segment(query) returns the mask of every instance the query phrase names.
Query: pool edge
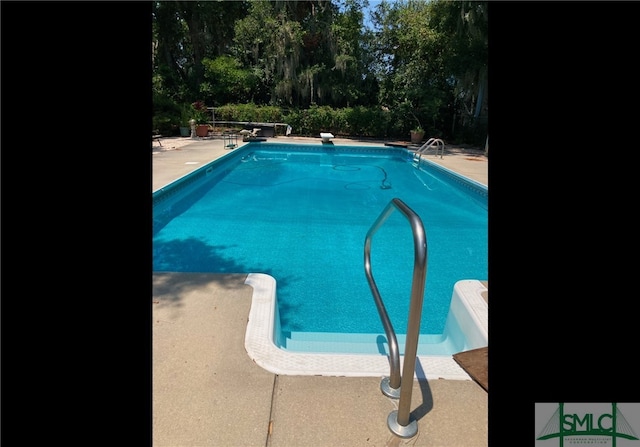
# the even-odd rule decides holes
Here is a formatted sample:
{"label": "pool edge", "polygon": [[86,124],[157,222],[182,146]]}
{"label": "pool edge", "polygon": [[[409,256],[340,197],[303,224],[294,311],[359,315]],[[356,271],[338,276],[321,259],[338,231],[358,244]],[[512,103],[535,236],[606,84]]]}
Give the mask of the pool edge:
{"label": "pool edge", "polygon": [[[276,374],[286,375],[342,376],[347,377],[384,377],[389,375],[389,363],[386,356],[362,354],[306,353],[286,351],[279,348],[273,342],[275,318],[277,310],[276,281],[272,276],[261,273],[249,273],[244,283],[254,288],[245,336],[245,349],[250,358],[263,369]],[[470,376],[465,372],[451,356],[418,356],[417,360],[418,366],[413,378],[426,379],[473,380]],[[469,287],[462,287],[460,299],[463,304],[471,301],[471,306],[463,305],[459,311],[473,310],[469,320],[480,323],[481,328],[487,328],[486,321],[481,321],[487,314],[477,309],[483,305],[475,299],[466,297],[469,293],[473,295],[487,289],[479,280],[464,280]],[[481,287],[473,287],[476,281]]]}

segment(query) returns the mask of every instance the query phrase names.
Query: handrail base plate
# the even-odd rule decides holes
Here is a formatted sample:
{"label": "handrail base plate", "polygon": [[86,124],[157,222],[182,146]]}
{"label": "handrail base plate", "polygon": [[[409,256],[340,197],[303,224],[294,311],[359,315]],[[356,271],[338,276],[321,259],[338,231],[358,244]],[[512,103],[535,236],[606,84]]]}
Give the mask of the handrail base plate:
{"label": "handrail base plate", "polygon": [[394,399],[400,399],[401,385],[396,389],[391,387],[390,382],[390,377],[384,377],[381,382],[380,387],[383,394],[388,397]]}
{"label": "handrail base plate", "polygon": [[388,417],[387,422],[388,427],[392,433],[402,438],[410,438],[416,435],[418,431],[418,425],[416,419],[410,419],[409,425],[405,426],[400,425],[397,421],[397,415],[398,411],[396,409],[390,413]]}

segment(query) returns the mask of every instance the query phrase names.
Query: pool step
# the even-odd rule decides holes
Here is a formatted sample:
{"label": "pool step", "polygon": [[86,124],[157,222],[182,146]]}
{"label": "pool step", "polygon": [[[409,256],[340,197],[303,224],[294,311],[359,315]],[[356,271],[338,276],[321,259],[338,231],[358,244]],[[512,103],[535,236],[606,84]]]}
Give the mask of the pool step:
{"label": "pool step", "polygon": [[[312,353],[329,353],[372,354],[387,355],[389,351],[386,335],[373,333],[365,334],[354,334],[319,332],[283,332],[280,348],[289,351]],[[451,355],[464,349],[457,345],[450,339],[443,334],[421,334],[419,338],[418,355]],[[406,336],[398,333],[397,338],[400,354],[404,354]]]}

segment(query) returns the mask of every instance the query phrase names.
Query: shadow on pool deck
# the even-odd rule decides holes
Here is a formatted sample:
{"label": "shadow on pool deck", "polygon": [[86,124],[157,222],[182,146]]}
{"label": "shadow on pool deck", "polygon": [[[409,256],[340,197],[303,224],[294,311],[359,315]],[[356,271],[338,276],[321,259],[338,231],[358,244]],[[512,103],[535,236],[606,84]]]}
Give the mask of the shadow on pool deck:
{"label": "shadow on pool deck", "polygon": [[[387,425],[388,414],[397,408],[398,402],[383,395],[380,390],[380,378],[363,377],[290,376],[273,374],[254,363],[245,351],[244,342],[253,288],[245,283],[246,274],[154,273],[152,305],[152,365],[153,371],[152,432],[153,446],[256,446],[279,447],[304,446],[420,446],[483,447],[488,445],[488,393],[473,380],[414,380],[410,413],[418,422],[418,435],[408,439],[402,439],[391,433]],[[228,152],[221,138],[194,142],[175,150],[153,150],[153,191]],[[468,151],[455,152],[454,148],[441,159],[432,156],[433,161],[487,185],[487,158]],[[321,140],[279,137],[268,140],[307,143]],[[334,138],[335,144],[382,144],[376,143]],[[163,139],[163,147],[171,148],[170,139]]]}

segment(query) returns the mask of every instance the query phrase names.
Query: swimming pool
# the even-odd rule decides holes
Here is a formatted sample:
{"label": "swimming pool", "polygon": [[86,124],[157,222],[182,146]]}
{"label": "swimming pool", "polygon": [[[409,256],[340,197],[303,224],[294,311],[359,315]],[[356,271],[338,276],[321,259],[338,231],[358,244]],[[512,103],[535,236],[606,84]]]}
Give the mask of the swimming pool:
{"label": "swimming pool", "polygon": [[[383,331],[363,270],[363,242],[369,227],[392,198],[399,197],[421,216],[426,229],[428,244],[428,263],[420,341],[430,353],[448,354],[461,350],[465,342],[444,336],[455,283],[465,278],[487,278],[487,190],[482,187],[427,163],[417,170],[411,163],[411,153],[395,148],[260,143],[247,145],[154,193],[154,271],[213,272],[263,272],[277,279],[277,328],[273,337],[280,348],[293,351],[380,353],[380,335]],[[406,327],[412,266],[412,235],[402,216],[391,217],[374,239],[372,258],[377,283],[401,343]]]}

